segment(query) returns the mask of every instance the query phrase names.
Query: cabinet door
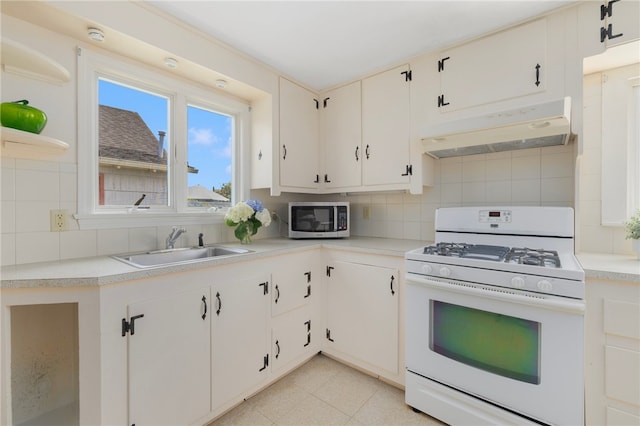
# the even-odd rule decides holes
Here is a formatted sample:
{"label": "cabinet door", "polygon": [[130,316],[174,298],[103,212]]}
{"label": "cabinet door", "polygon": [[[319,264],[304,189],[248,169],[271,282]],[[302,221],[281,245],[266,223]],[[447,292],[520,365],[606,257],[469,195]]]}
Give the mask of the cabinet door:
{"label": "cabinet door", "polygon": [[270,298],[268,292],[270,288],[269,275],[262,274],[251,277],[229,280],[212,287],[211,331],[212,363],[212,408],[215,409],[231,399],[239,395],[265,378],[268,371],[269,351],[269,331],[268,327]]}
{"label": "cabinet door", "polygon": [[519,27],[477,40],[444,52],[435,65],[439,69],[441,93],[433,102],[437,102],[440,112],[447,112],[537,93],[545,90],[547,32],[546,21],[542,19]]}
{"label": "cabinet door", "polygon": [[137,425],[163,425],[190,424],[210,412],[210,306],[209,289],[205,288],[135,303],[128,306],[129,323],[134,322],[128,337],[129,369],[129,423]]}
{"label": "cabinet door", "polygon": [[272,316],[276,316],[309,303],[313,289],[314,279],[318,279],[317,274],[312,271],[312,267],[306,255],[292,255],[278,268],[274,268],[272,275]]}
{"label": "cabinet door", "polygon": [[605,2],[601,7],[601,13],[600,18],[605,17],[601,20],[600,37],[600,41],[605,43],[607,47],[611,47],[640,39],[640,2],[637,0],[620,0]]}
{"label": "cabinet door", "polygon": [[398,282],[398,269],[335,261],[330,266],[330,275],[327,279],[327,350],[338,351],[363,361],[368,364],[398,374],[398,313],[399,305]]}
{"label": "cabinet door", "polygon": [[290,367],[292,362],[298,359],[305,354],[309,354],[314,346],[311,340],[318,337],[319,333],[314,329],[312,334],[312,325],[310,309],[307,307],[303,307],[282,315],[272,320],[272,361],[271,366],[273,371],[277,371],[283,368]]}
{"label": "cabinet door", "polygon": [[410,182],[410,175],[409,171],[410,163],[410,109],[410,82],[408,65],[404,65],[368,78],[362,81],[362,144],[364,152],[363,165],[363,185],[403,184]]}
{"label": "cabinet door", "polygon": [[317,97],[311,92],[285,79],[280,77],[280,185],[284,187],[318,189],[319,185],[318,180],[319,174],[318,170],[319,136],[319,111],[317,107]]}
{"label": "cabinet door", "polygon": [[324,160],[324,171],[323,180],[325,188],[332,188],[355,187],[361,185],[361,167],[363,154],[361,146],[362,136],[361,92],[361,83],[358,81],[326,93],[321,96],[323,102],[321,111],[322,117]]}

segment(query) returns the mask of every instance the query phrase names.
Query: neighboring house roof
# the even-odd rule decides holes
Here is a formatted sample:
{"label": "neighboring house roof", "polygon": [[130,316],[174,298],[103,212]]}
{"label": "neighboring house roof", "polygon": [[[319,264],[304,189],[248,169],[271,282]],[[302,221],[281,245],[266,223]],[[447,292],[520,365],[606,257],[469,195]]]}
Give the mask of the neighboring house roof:
{"label": "neighboring house roof", "polygon": [[166,164],[166,157],[159,155],[159,142],[155,135],[148,127],[137,112],[130,111],[107,106],[99,105],[99,157],[157,164]]}

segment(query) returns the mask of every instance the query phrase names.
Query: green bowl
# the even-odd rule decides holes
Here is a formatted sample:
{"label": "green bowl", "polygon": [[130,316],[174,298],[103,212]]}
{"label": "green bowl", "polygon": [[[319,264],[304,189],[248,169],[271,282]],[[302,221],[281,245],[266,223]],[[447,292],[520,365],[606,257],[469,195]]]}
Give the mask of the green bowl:
{"label": "green bowl", "polygon": [[2,103],[0,107],[0,121],[2,126],[16,129],[32,133],[39,134],[45,126],[47,122],[47,117],[44,112],[36,108],[28,106],[28,100],[21,100],[21,101]]}

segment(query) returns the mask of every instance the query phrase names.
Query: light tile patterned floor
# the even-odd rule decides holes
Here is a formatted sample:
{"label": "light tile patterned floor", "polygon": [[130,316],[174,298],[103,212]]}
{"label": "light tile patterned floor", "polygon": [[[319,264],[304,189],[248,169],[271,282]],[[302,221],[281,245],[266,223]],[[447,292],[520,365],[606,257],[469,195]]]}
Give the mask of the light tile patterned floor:
{"label": "light tile patterned floor", "polygon": [[422,413],[416,413],[404,403],[404,392],[375,378],[362,373],[320,354],[302,366],[209,425],[210,426],[222,426],[235,425],[239,426],[330,425],[417,425],[440,426],[445,424]]}

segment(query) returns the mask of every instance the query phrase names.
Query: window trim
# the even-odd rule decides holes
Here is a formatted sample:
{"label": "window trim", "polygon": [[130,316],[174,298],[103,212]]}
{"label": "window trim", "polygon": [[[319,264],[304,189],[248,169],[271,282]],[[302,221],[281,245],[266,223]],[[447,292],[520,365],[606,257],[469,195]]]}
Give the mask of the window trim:
{"label": "window trim", "polygon": [[[231,181],[234,192],[232,203],[240,199],[247,199],[249,194],[250,157],[247,152],[250,148],[250,107],[248,102],[224,96],[205,86],[173,76],[166,72],[113,54],[93,51],[86,48],[78,47],[77,77],[78,133],[77,153],[78,157],[78,206],[76,216],[80,229],[104,229],[111,228],[224,223],[224,210],[213,211],[207,209],[188,206],[186,201],[187,179],[186,173],[187,153],[187,117],[186,106],[190,104],[200,105],[233,116],[235,125],[233,132],[235,136]],[[98,76],[139,84],[141,88],[156,88],[164,95],[171,93],[174,113],[169,116],[170,154],[174,165],[169,177],[170,206],[150,209],[120,208],[97,208],[98,186],[98,158],[97,151],[98,125],[97,106],[98,102],[97,83]],[[177,117],[178,111],[182,111],[182,119]]]}

